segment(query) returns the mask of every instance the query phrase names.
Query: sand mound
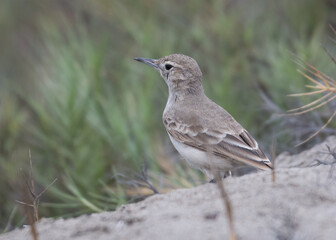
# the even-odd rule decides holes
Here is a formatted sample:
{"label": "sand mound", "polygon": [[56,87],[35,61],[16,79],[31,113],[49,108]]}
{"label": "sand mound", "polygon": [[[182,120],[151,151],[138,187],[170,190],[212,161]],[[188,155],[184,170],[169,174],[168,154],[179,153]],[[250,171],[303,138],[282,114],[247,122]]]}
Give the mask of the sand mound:
{"label": "sand mound", "polygon": [[[276,177],[276,184],[272,183],[270,172],[260,172],[235,178],[228,178],[223,181],[232,204],[234,219],[234,225],[239,239],[256,239],[260,240],[283,239],[335,239],[336,233],[336,173],[333,168],[336,164],[312,166],[319,160],[328,163],[335,161],[334,157],[326,153],[326,143],[332,148],[336,148],[336,137],[329,137],[327,141],[297,155],[282,154],[277,159],[278,167]],[[191,189],[179,189],[163,195],[152,196],[141,202],[122,206],[114,212],[106,212],[98,214],[86,215],[71,219],[42,219],[37,225],[39,239],[55,240],[74,239],[82,240],[87,239],[103,240],[120,239],[228,239],[228,226],[226,214],[220,198],[217,186],[213,184],[207,184]],[[0,240],[32,239],[28,229],[18,229],[0,236]]]}

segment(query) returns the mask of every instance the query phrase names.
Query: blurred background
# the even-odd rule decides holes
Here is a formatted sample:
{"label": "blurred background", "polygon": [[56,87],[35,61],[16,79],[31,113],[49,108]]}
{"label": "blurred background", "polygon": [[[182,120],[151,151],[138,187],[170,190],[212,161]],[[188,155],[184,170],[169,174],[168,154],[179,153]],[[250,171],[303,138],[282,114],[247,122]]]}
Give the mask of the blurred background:
{"label": "blurred background", "polygon": [[29,148],[31,154],[35,192],[39,193],[57,177],[57,181],[42,195],[39,210],[40,217],[68,217],[86,213],[112,210],[121,204],[139,200],[156,192],[163,193],[175,188],[190,187],[206,182],[202,174],[187,167],[172,148],[161,120],[168,93],[166,85],[157,72],[131,59],[135,57],[159,58],[172,53],[183,53],[196,59],[202,69],[204,86],[207,95],[230,112],[261,144],[266,152],[270,154],[272,143],[276,142],[276,154],[286,151],[295,153],[323,140],[327,135],[335,134],[335,121],[310,142],[297,148],[293,146],[319,129],[326,121],[335,105],[330,105],[320,111],[296,117],[280,117],[278,114],[308,102],[309,98],[289,98],[286,94],[304,92],[307,80],[299,74],[293,56],[298,56],[332,77],[336,77],[336,67],[323,49],[324,47],[335,57],[335,36],[329,26],[336,26],[336,2],[329,0],[285,0],[281,1],[257,0],[162,1],[156,0],[130,1],[53,0],[48,1],[32,0],[1,0],[0,5],[0,210],[0,232],[6,231],[26,223],[26,216],[17,200],[22,201],[30,180],[29,173]]}

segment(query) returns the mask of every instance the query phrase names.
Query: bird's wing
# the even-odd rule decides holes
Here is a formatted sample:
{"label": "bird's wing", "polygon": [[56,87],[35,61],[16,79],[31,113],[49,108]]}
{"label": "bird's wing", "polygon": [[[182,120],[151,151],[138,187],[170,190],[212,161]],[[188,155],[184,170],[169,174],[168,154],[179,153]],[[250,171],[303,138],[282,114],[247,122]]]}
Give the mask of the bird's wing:
{"label": "bird's wing", "polygon": [[228,133],[215,130],[210,130],[200,126],[194,126],[183,124],[176,122],[168,122],[165,125],[168,133],[177,141],[196,148],[203,151],[211,151],[215,155],[222,157],[228,157],[247,165],[250,165],[263,170],[272,169],[272,165],[267,157],[259,147],[255,139],[244,129],[237,136],[231,133]]}

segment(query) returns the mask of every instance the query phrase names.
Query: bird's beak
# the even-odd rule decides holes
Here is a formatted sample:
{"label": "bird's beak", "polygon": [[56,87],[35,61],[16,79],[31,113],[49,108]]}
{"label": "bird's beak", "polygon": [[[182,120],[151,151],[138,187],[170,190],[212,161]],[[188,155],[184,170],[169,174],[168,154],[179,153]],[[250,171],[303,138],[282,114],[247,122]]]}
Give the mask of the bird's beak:
{"label": "bird's beak", "polygon": [[156,68],[154,69],[159,69],[159,68],[158,64],[154,63],[158,60],[154,59],[152,59],[139,57],[138,58],[134,58],[134,60],[144,63],[150,66]]}

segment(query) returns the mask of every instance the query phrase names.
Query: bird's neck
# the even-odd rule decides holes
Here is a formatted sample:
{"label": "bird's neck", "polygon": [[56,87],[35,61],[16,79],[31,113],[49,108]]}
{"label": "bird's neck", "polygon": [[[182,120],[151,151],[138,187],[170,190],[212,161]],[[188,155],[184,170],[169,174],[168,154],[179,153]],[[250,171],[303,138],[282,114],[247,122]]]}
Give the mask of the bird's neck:
{"label": "bird's neck", "polygon": [[169,95],[176,95],[180,97],[182,97],[188,95],[195,95],[195,96],[204,94],[204,91],[202,86],[201,81],[195,81],[191,83],[186,80],[184,81],[173,81],[169,83],[168,84],[169,91]]}
{"label": "bird's neck", "polygon": [[205,96],[204,95],[204,91],[202,87],[203,86],[186,86],[182,88],[178,88],[170,89],[169,87],[169,92],[168,103],[178,102],[182,102],[186,100],[185,99],[197,98]]}

